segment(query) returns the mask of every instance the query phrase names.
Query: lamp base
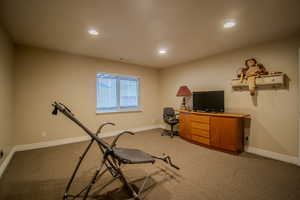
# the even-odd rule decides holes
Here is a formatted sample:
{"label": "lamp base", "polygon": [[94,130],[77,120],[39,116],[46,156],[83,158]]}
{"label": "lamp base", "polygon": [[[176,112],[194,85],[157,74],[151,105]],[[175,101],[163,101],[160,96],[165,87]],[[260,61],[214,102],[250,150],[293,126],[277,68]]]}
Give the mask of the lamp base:
{"label": "lamp base", "polygon": [[185,97],[183,97],[183,99],[182,103],[180,107],[181,110],[186,110],[187,109],[186,106]]}

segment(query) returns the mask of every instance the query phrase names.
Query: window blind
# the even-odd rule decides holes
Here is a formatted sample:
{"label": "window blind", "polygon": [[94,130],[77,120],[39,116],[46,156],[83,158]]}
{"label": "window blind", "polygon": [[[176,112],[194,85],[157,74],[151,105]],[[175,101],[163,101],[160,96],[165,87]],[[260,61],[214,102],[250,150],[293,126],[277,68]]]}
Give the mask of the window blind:
{"label": "window blind", "polygon": [[139,108],[139,78],[115,75],[111,74],[106,74],[102,73],[97,75],[97,112],[109,112],[129,110],[134,110]]}

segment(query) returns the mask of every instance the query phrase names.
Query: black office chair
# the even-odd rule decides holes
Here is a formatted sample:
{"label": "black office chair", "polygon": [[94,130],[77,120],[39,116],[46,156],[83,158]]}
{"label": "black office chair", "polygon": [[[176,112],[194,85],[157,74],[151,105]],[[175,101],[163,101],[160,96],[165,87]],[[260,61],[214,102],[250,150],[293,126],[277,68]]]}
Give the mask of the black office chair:
{"label": "black office chair", "polygon": [[178,136],[178,131],[174,131],[174,126],[179,123],[179,119],[178,119],[176,114],[175,113],[174,109],[171,107],[165,107],[163,110],[163,116],[164,122],[170,125],[171,126],[171,130],[169,131],[165,130],[161,135],[163,136],[167,135],[171,137],[172,139],[173,137],[174,136]]}

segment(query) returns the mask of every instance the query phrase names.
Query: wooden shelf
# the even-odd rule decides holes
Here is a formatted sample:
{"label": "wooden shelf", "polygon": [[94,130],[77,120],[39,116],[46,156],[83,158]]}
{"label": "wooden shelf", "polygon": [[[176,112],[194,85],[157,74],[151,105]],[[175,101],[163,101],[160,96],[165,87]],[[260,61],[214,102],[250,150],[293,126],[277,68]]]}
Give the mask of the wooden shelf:
{"label": "wooden shelf", "polygon": [[[275,88],[283,88],[285,87],[286,79],[286,75],[284,74],[279,74],[277,75],[262,75],[261,77],[257,77],[256,80],[256,84],[257,88],[266,88],[270,87]],[[248,89],[248,85],[247,80],[244,79],[242,82],[240,79],[232,79],[231,84],[234,90],[235,89]]]}

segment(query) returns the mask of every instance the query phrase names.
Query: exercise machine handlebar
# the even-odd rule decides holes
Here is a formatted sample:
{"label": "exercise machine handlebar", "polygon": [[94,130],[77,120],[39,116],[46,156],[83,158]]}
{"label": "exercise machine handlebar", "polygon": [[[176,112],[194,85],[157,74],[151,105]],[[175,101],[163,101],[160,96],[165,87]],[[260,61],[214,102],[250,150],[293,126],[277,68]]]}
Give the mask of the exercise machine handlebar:
{"label": "exercise machine handlebar", "polygon": [[67,112],[71,115],[74,116],[74,115],[68,107],[61,103],[54,102],[52,105],[54,108],[54,110],[52,112],[53,115],[57,115],[58,114],[58,110],[61,111]]}
{"label": "exercise machine handlebar", "polygon": [[101,124],[96,133],[97,136],[101,133],[102,129],[103,128],[107,125],[115,126],[115,124],[110,122],[106,122],[102,124]]}
{"label": "exercise machine handlebar", "polygon": [[112,148],[115,147],[118,140],[121,135],[126,134],[135,135],[133,132],[129,131],[124,131],[122,132],[115,137],[111,145]]}

